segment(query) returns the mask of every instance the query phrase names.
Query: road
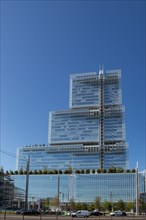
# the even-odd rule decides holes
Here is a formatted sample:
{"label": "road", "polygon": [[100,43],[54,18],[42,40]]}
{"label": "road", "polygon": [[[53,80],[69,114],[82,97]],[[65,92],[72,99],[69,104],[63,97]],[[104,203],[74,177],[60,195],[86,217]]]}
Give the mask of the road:
{"label": "road", "polygon": [[144,216],[145,215],[135,216],[130,216],[118,217],[112,216],[114,217],[110,216],[100,216],[84,218],[73,218],[70,216],[58,216],[58,217],[53,215],[49,215],[35,216],[30,216],[14,215],[7,214],[5,217],[4,214],[0,214],[0,220],[79,220],[83,219],[88,220],[146,220],[146,215]]}

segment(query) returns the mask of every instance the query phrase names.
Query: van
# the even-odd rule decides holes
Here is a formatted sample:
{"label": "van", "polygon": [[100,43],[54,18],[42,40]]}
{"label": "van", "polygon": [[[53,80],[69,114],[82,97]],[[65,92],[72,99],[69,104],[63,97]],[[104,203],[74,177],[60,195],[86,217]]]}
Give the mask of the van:
{"label": "van", "polygon": [[91,214],[86,210],[81,210],[77,211],[77,212],[72,214],[73,217],[87,217]]}

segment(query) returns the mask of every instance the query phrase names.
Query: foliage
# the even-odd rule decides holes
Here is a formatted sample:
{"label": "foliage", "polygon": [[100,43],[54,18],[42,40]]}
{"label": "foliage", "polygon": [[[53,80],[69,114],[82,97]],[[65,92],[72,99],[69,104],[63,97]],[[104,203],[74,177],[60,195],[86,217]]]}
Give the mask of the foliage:
{"label": "foliage", "polygon": [[95,174],[95,169],[92,169],[92,174]]}
{"label": "foliage", "polygon": [[43,171],[43,174],[48,174],[48,171],[46,167],[45,167]]}
{"label": "foliage", "polygon": [[18,170],[15,170],[14,173],[16,175],[18,175]]}
{"label": "foliage", "polygon": [[62,170],[58,170],[60,171],[57,173],[62,174]]}
{"label": "foliage", "polygon": [[35,175],[39,173],[38,172],[37,170],[33,170],[35,171],[33,172]]}
{"label": "foliage", "polygon": [[80,170],[77,169],[75,172],[76,174],[80,174]]}
{"label": "foliage", "polygon": [[133,202],[127,202],[125,206],[125,210],[128,212],[130,212],[133,208]]}
{"label": "foliage", "polygon": [[76,208],[76,204],[74,200],[75,199],[70,199],[70,210],[75,210]]}
{"label": "foliage", "polygon": [[85,173],[83,168],[80,173],[83,174]]}
{"label": "foliage", "polygon": [[124,211],[126,207],[125,204],[125,202],[123,200],[119,200],[116,204],[116,209],[119,210]]}
{"label": "foliage", "polygon": [[88,206],[88,210],[91,211],[95,209],[94,204],[93,202],[89,204],[91,205]]}
{"label": "foliage", "polygon": [[101,174],[101,169],[99,167],[97,170],[98,175],[100,172]]}
{"label": "foliage", "polygon": [[95,197],[94,205],[95,209],[100,210],[101,206],[101,198],[97,196],[98,197]]}
{"label": "foliage", "polygon": [[134,169],[132,169],[131,172],[134,173],[137,171]]}
{"label": "foliage", "polygon": [[126,173],[130,173],[131,172],[129,168],[128,170],[127,168]]}
{"label": "foliage", "polygon": [[70,165],[68,168],[68,173],[71,174],[72,174],[72,167]]}
{"label": "foliage", "polygon": [[21,176],[23,173],[23,168],[20,168],[19,173]]}
{"label": "foliage", "polygon": [[114,166],[110,166],[109,170],[108,168],[108,173],[116,173],[116,168]]}
{"label": "foliage", "polygon": [[108,211],[111,212],[112,210],[112,202],[108,201],[104,201],[103,203],[103,207],[104,211]]}
{"label": "foliage", "polygon": [[106,173],[106,169],[104,167],[101,171],[102,173]]}
{"label": "foliage", "polygon": [[124,171],[122,167],[120,167],[117,169],[117,173],[123,173]]}
{"label": "foliage", "polygon": [[41,169],[39,169],[38,172],[38,174],[42,174],[43,173]]}
{"label": "foliage", "polygon": [[90,174],[90,169],[86,169],[86,174]]}

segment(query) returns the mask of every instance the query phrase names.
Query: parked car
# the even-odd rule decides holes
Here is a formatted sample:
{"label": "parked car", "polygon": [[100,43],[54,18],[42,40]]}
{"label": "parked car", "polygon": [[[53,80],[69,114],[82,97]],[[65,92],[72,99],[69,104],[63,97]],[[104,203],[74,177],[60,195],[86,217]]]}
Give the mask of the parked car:
{"label": "parked car", "polygon": [[20,210],[16,210],[15,213],[16,214],[21,214],[21,212],[26,211],[28,210],[24,209],[18,209]]}
{"label": "parked car", "polygon": [[85,210],[80,210],[74,213],[72,213],[72,217],[88,217],[90,215],[89,211]]}
{"label": "parked car", "polygon": [[39,215],[40,213],[40,211],[32,209],[33,210],[26,210],[21,212],[22,215]]}
{"label": "parked car", "polygon": [[118,211],[112,212],[111,211],[110,216],[126,216],[126,212],[118,210]]}
{"label": "parked car", "polygon": [[99,216],[104,215],[104,213],[97,210],[95,210],[91,212],[90,215],[93,216]]}

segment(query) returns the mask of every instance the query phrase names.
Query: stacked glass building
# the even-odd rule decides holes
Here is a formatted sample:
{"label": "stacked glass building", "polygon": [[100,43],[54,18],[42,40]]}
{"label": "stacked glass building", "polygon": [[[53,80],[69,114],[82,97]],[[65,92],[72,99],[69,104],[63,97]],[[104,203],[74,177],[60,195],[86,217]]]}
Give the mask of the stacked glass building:
{"label": "stacked glass building", "polygon": [[[23,168],[25,170],[29,155],[30,157],[30,170],[37,170],[42,169],[64,171],[72,167],[72,174],[66,174],[63,172],[58,172],[61,174],[29,175],[29,190],[28,194],[30,202],[32,199],[38,202],[47,198],[52,199],[58,197],[58,184],[60,178],[60,202],[69,202],[71,198],[78,202],[93,202],[96,196],[100,197],[102,201],[111,201],[115,202],[119,200],[135,202],[136,196],[137,185],[139,194],[145,192],[145,175],[139,172],[138,185],[136,182],[137,180],[136,173],[96,173],[97,169],[109,168],[112,166],[117,168],[120,167],[125,171],[128,167],[128,149],[125,138],[125,132],[124,113],[125,109],[122,105],[121,90],[121,70],[115,70],[104,72],[100,69],[99,73],[94,72],[90,73],[72,74],[70,78],[69,110],[55,111],[49,113],[48,135],[48,144],[37,145],[21,147],[17,151],[17,169]],[[12,175],[16,187],[25,191],[26,187],[26,175]],[[83,170],[82,174],[77,174],[76,170]],[[88,174],[86,173],[87,169],[90,170]],[[92,173],[94,168],[95,174]]]}
{"label": "stacked glass building", "polygon": [[49,169],[67,170],[70,165],[73,170],[80,169],[90,169],[105,168],[107,169],[111,166],[118,167],[122,167],[124,170],[128,168],[127,147],[125,140],[124,106],[122,106],[121,95],[121,70],[116,70],[108,71],[105,73],[100,69],[99,74],[95,72],[90,73],[72,74],[70,77],[70,91],[69,110],[55,111],[49,113],[48,138],[48,145],[42,145],[26,146],[18,149],[17,154],[18,158],[17,163],[17,169],[21,168],[25,169],[28,156],[30,154],[30,169],[42,169],[45,167]]}

